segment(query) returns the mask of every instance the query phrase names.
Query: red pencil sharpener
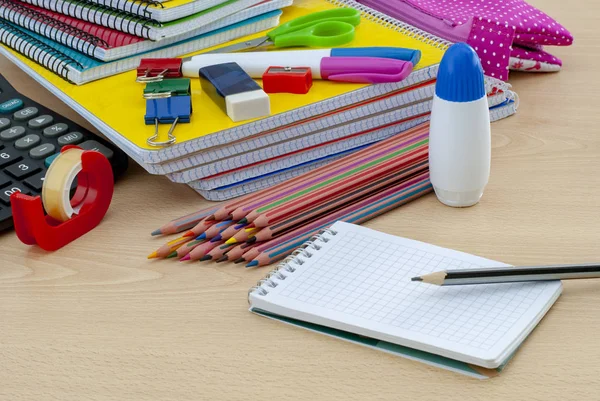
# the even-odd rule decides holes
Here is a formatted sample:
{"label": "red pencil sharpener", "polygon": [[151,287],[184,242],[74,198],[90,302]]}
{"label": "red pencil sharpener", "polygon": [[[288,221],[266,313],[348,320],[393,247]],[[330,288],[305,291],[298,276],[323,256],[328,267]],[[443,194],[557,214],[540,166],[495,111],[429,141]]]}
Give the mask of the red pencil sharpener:
{"label": "red pencil sharpener", "polygon": [[263,90],[267,93],[282,93],[305,94],[309,91],[312,85],[312,73],[310,67],[283,67],[271,66],[263,75]]}

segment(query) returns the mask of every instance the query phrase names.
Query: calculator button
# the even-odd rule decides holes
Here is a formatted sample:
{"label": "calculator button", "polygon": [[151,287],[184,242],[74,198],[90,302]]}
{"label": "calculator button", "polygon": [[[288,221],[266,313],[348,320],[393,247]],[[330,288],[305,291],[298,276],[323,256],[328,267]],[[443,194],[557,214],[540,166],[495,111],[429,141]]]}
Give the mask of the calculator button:
{"label": "calculator button", "polygon": [[39,110],[35,107],[28,107],[15,113],[13,117],[17,121],[25,121],[38,115]]}
{"label": "calculator button", "polygon": [[23,107],[23,101],[20,99],[12,99],[7,101],[0,104],[0,113],[9,113],[18,110]]}
{"label": "calculator button", "polygon": [[69,129],[67,125],[63,123],[59,123],[46,128],[45,128],[43,132],[44,136],[51,138],[53,138],[68,132],[68,128]]}
{"label": "calculator button", "polygon": [[98,142],[94,140],[89,140],[79,145],[79,147],[83,149],[84,150],[94,150],[99,152],[105,156],[106,158],[110,160],[113,156],[114,152]]}
{"label": "calculator button", "polygon": [[54,120],[52,116],[48,115],[42,115],[42,116],[29,120],[28,124],[29,128],[34,129],[41,129],[46,127],[53,123]]}
{"label": "calculator button", "polygon": [[0,151],[0,168],[6,166],[7,166],[17,161],[21,160],[21,156],[20,156],[16,153],[12,152],[12,150],[2,150],[4,151]]}
{"label": "calculator button", "polygon": [[79,132],[71,132],[58,138],[58,143],[60,146],[73,145],[77,144],[83,140],[83,135]]}
{"label": "calculator button", "polygon": [[11,180],[6,176],[2,174],[0,174],[0,188],[2,188],[10,184],[11,182]]}
{"label": "calculator button", "polygon": [[46,172],[42,170],[42,172],[28,178],[24,181],[25,184],[36,192],[41,192]]}
{"label": "calculator button", "polygon": [[4,170],[7,173],[17,179],[22,179],[33,174],[37,172],[42,168],[34,164],[25,161],[18,163],[16,163],[9,167]]}
{"label": "calculator button", "polygon": [[10,141],[15,140],[25,135],[26,131],[24,127],[20,126],[16,126],[11,128],[10,128],[3,130],[5,131],[0,132],[0,139],[6,141]]}
{"label": "calculator button", "polygon": [[9,119],[5,118],[0,118],[0,130],[1,130],[5,128],[10,127],[11,123],[11,121]]}
{"label": "calculator button", "polygon": [[48,168],[54,160],[57,156],[58,157],[60,153],[57,153],[53,155],[46,158],[44,162],[46,168]]}
{"label": "calculator button", "polygon": [[34,134],[30,134],[16,141],[14,145],[16,149],[21,150],[29,149],[30,148],[37,145],[41,140],[39,136]]}
{"label": "calculator button", "polygon": [[12,185],[7,187],[0,190],[0,201],[1,201],[7,205],[10,205],[10,196],[15,192],[20,192],[24,194],[29,194],[30,192],[22,186],[19,184],[15,185]]}
{"label": "calculator button", "polygon": [[47,157],[55,153],[56,147],[52,144],[47,143],[36,147],[36,148],[30,150],[29,155],[34,159],[42,159]]}

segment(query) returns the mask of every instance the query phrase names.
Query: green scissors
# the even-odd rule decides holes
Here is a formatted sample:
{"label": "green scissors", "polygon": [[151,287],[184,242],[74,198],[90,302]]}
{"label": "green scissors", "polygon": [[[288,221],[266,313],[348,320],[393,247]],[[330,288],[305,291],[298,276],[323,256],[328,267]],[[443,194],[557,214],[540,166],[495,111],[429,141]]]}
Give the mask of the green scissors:
{"label": "green scissors", "polygon": [[273,46],[278,48],[299,46],[328,48],[343,45],[353,40],[355,36],[355,28],[360,22],[360,11],[350,8],[342,8],[314,13],[294,19],[269,32],[266,36],[214,50],[206,53],[231,53],[245,51],[254,51]]}

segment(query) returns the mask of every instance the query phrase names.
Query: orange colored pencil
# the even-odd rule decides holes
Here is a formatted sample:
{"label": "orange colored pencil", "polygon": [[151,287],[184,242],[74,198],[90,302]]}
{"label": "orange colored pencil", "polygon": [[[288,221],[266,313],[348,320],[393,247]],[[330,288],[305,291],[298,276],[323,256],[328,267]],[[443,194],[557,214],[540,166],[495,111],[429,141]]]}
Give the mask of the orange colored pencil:
{"label": "orange colored pencil", "polygon": [[[237,261],[247,252],[261,244],[257,242],[258,243],[252,244],[247,244],[243,243],[232,246],[220,259],[216,260],[219,263],[229,261],[234,262],[232,261]],[[241,260],[244,261],[244,259]]]}
{"label": "orange colored pencil", "polygon": [[226,242],[219,246],[214,248],[209,252],[201,259],[199,260],[203,261],[207,260],[211,260],[215,261],[219,259],[233,247],[234,246],[226,243]]}
{"label": "orange colored pencil", "polygon": [[215,212],[217,208],[214,205],[209,207],[196,211],[187,215],[171,221],[159,228],[153,231],[151,235],[155,236],[160,235],[168,235],[178,233],[183,231],[188,230],[193,227],[208,216]]}
{"label": "orange colored pencil", "polygon": [[226,241],[226,243],[231,244],[233,244],[247,241],[250,237],[254,236],[259,230],[258,228],[247,228],[239,231],[232,237]]}

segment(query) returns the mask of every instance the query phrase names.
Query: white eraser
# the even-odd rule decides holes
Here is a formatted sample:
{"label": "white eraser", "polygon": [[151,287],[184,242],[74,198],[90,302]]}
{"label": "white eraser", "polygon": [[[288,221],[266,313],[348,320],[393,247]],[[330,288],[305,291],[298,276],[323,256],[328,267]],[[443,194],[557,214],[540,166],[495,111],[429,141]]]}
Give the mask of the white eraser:
{"label": "white eraser", "polygon": [[269,116],[270,114],[270,100],[268,95],[262,89],[260,90],[248,91],[226,96],[225,99],[227,115],[235,122]]}

